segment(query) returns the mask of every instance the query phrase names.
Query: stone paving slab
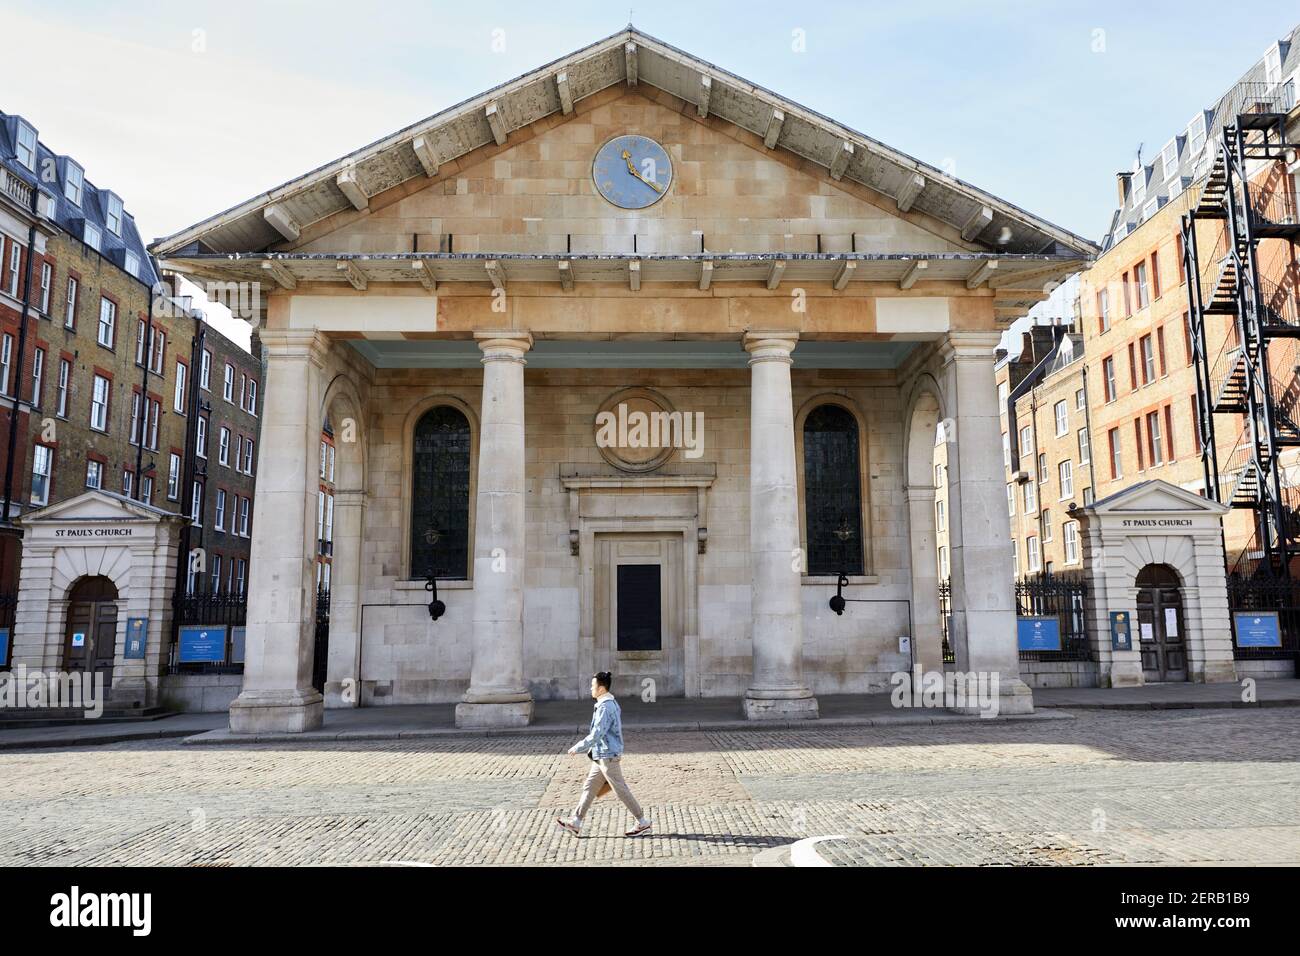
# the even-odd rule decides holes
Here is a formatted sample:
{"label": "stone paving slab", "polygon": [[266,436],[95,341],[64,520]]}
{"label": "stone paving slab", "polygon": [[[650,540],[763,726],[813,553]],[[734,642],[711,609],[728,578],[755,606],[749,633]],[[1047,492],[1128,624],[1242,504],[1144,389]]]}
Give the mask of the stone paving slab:
{"label": "stone paving slab", "polygon": [[1243,688],[1241,682],[1148,684],[1140,687],[1106,688],[1060,688],[1036,690],[1034,694],[1035,708],[1113,709],[1177,709],[1182,708],[1205,709],[1265,707],[1300,707],[1300,679],[1267,679],[1254,681],[1252,689],[1255,699],[1252,703],[1243,700]]}
{"label": "stone paving slab", "polygon": [[186,747],[174,740],[140,740],[77,751],[52,749],[0,752],[0,816],[7,824],[0,865],[639,865],[741,865],[783,854],[801,840],[839,833],[844,841],[817,850],[818,859],[838,865],[1144,865],[1233,863],[1300,864],[1300,723],[1287,710],[1079,711],[1075,720],[966,722],[941,726],[809,727],[766,733],[730,731],[636,732],[623,772],[656,824],[648,838],[623,838],[630,815],[611,797],[596,801],[580,840],[555,828],[554,816],[572,809],[588,761],[563,754],[570,734],[247,744],[221,748]]}

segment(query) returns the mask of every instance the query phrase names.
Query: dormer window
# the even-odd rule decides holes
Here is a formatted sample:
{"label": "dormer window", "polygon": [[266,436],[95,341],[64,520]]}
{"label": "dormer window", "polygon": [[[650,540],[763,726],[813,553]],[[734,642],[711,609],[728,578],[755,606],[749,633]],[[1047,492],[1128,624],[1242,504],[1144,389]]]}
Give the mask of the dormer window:
{"label": "dormer window", "polygon": [[1282,55],[1279,43],[1275,43],[1266,53],[1264,58],[1265,72],[1265,80],[1270,85],[1276,85],[1281,81]]}
{"label": "dormer window", "polygon": [[1143,209],[1142,214],[1144,220],[1149,218],[1155,214],[1159,208],[1159,200],[1158,197],[1149,201]]}
{"label": "dormer window", "polygon": [[83,240],[87,246],[100,252],[102,235],[100,229],[87,219],[84,224]]}
{"label": "dormer window", "polygon": [[1146,185],[1146,171],[1140,167],[1132,176],[1131,194],[1133,207],[1136,208],[1144,201]]}
{"label": "dormer window", "polygon": [[117,236],[121,237],[123,208],[121,199],[114,194],[107,192],[106,215],[106,224],[110,232]]}
{"label": "dormer window", "polygon": [[1168,142],[1163,149],[1161,154],[1163,169],[1163,174],[1166,179],[1170,178],[1176,175],[1178,171],[1178,145],[1177,136]]}
{"label": "dormer window", "polygon": [[37,151],[37,135],[35,129],[28,124],[20,120],[18,123],[17,134],[16,152],[17,160],[24,166],[30,170],[35,171]]}
{"label": "dormer window", "polygon": [[125,254],[125,271],[134,277],[139,277],[140,259],[134,254],[128,251]]}
{"label": "dormer window", "polygon": [[82,201],[84,173],[81,167],[71,160],[66,160],[64,194],[66,199],[79,207]]}
{"label": "dormer window", "polygon": [[1187,128],[1188,148],[1188,155],[1194,159],[1198,158],[1205,145],[1206,139],[1206,118],[1205,113],[1201,112],[1189,124]]}

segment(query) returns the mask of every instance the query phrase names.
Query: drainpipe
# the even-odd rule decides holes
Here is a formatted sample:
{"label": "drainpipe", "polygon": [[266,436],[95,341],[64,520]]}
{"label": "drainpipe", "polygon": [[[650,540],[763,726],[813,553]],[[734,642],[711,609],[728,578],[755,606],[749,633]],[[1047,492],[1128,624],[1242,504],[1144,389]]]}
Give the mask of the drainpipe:
{"label": "drainpipe", "polygon": [[[133,492],[132,498],[142,501],[143,477],[141,473],[144,442],[148,430],[149,408],[147,393],[147,386],[154,343],[154,327],[153,323],[155,288],[150,286],[147,316],[147,325],[148,333],[145,339],[141,385],[140,407],[141,411],[139,439],[137,446]],[[162,412],[160,406],[159,419]]]}
{"label": "drainpipe", "polygon": [[15,365],[16,371],[12,402],[9,411],[9,432],[3,498],[3,511],[0,515],[0,523],[7,526],[11,524],[10,514],[12,501],[14,461],[16,452],[17,430],[17,417],[24,371],[25,347],[30,306],[32,277],[34,264],[36,229],[40,190],[34,183],[30,208],[32,217],[28,235],[27,254],[17,355]]}
{"label": "drainpipe", "polygon": [[186,519],[182,525],[181,538],[174,591],[177,596],[184,596],[190,559],[189,555],[193,525],[191,512],[193,499],[194,463],[197,447],[197,422],[200,412],[200,394],[201,360],[204,349],[206,328],[203,319],[196,314],[194,318],[196,332],[192,339],[189,389],[187,408],[188,416],[179,493],[182,516]]}
{"label": "drainpipe", "polygon": [[1098,500],[1095,475],[1094,457],[1092,443],[1093,433],[1090,418],[1090,401],[1088,393],[1088,370],[1085,356],[1082,367],[1082,382],[1084,394],[1085,426],[1087,430],[1089,462],[1088,462],[1090,485],[1094,500]]}

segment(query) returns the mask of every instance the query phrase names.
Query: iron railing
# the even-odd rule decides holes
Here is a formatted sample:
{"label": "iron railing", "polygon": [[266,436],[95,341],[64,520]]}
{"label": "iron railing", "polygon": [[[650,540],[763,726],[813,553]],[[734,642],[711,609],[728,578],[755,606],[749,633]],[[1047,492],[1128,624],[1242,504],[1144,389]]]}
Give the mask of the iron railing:
{"label": "iron railing", "polygon": [[1281,647],[1237,647],[1235,612],[1232,616],[1234,655],[1237,659],[1297,659],[1300,664],[1300,583],[1287,579],[1268,576],[1243,577],[1234,574],[1228,578],[1228,595],[1230,611],[1259,611],[1278,613],[1281,637]]}
{"label": "iron railing", "polygon": [[7,670],[11,667],[13,648],[13,639],[17,600],[17,593],[0,593],[0,628],[7,630],[8,640],[4,642],[4,648],[0,650],[0,671]]}
{"label": "iron railing", "polygon": [[[173,624],[166,673],[171,674],[243,674],[243,661],[231,661],[233,644],[230,638],[232,628],[246,626],[247,600],[245,593],[192,593],[175,596],[173,600]],[[219,662],[179,662],[179,628],[196,625],[215,627],[224,626],[227,630],[227,643],[226,660]]]}
{"label": "iron railing", "polygon": [[1086,628],[1085,604],[1088,587],[1083,573],[1064,572],[1039,574],[1017,580],[1015,590],[1018,616],[1056,616],[1060,623],[1061,649],[1056,651],[1020,651],[1021,661],[1090,661],[1092,654]]}

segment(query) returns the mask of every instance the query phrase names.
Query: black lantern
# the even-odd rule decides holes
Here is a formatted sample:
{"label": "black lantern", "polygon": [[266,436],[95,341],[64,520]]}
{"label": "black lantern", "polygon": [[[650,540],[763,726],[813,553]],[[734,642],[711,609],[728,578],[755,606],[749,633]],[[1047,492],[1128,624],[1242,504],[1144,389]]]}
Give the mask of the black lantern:
{"label": "black lantern", "polygon": [[[431,600],[428,606],[428,611],[431,619],[436,622],[445,612],[446,606],[437,596],[436,580],[435,573],[431,564],[430,571],[426,579],[425,588],[431,595]],[[425,531],[423,536],[426,543],[432,547],[436,545],[440,538],[440,532],[431,526]]]}
{"label": "black lantern", "polygon": [[830,608],[836,615],[842,615],[846,606],[846,600],[843,596],[842,590],[848,583],[847,570],[847,543],[853,536],[853,530],[848,520],[847,515],[842,513],[839,525],[833,533],[840,542],[840,570],[837,580],[837,593],[829,601]]}

